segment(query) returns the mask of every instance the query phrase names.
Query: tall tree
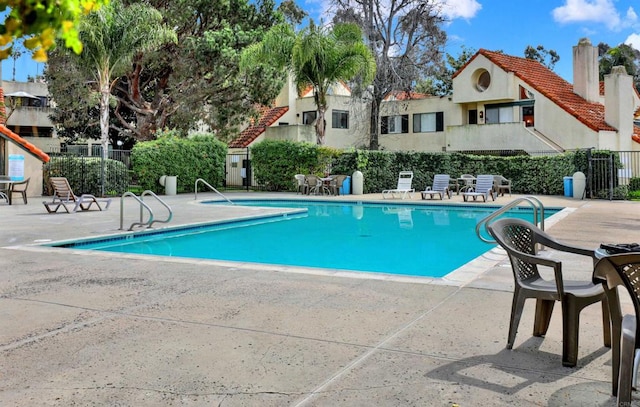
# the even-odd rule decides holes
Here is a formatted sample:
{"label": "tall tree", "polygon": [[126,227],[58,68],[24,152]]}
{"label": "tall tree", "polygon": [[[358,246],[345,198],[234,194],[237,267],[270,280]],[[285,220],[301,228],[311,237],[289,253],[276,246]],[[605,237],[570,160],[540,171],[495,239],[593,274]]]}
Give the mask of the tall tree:
{"label": "tall tree", "polygon": [[446,41],[446,34],[442,29],[445,20],[441,12],[442,2],[438,0],[395,0],[390,2],[383,0],[331,0],[337,10],[333,22],[354,22],[362,28],[367,43],[375,57],[377,69],[370,95],[370,133],[369,148],[376,151],[379,147],[378,131],[380,104],[390,93],[398,91],[411,91],[417,82],[431,75],[442,60],[443,47]]}
{"label": "tall tree", "polygon": [[263,64],[269,64],[288,69],[294,80],[299,93],[308,87],[312,87],[314,92],[314,101],[317,109],[316,126],[317,143],[321,145],[325,143],[326,112],[328,104],[327,97],[330,88],[340,82],[347,82],[357,78],[365,85],[372,81],[376,69],[373,55],[363,42],[361,30],[354,24],[336,24],[330,29],[319,26],[311,20],[307,27],[296,34],[290,25],[282,24],[275,27],[266,34],[262,42],[248,48],[243,54],[242,66],[247,70]]}
{"label": "tall tree", "polygon": [[[225,141],[233,136],[234,129],[245,120],[254,103],[263,103],[272,99],[276,96],[281,84],[273,78],[280,74],[267,65],[243,76],[239,74],[238,65],[242,49],[260,40],[265,32],[275,24],[282,21],[282,15],[275,11],[273,0],[149,0],[151,4],[161,11],[168,25],[175,28],[178,38],[178,43],[166,45],[157,51],[137,55],[133,63],[133,67],[125,79],[118,83],[116,93],[120,102],[119,108],[135,110],[138,114],[137,127],[128,127],[138,140],[152,139],[156,130],[167,126],[185,133],[205,125]],[[127,127],[127,120],[122,120],[121,125]]]}
{"label": "tall tree", "polygon": [[456,57],[448,53],[446,55],[443,64],[437,68],[432,76],[418,82],[416,86],[416,91],[425,94],[440,96],[450,95],[453,90],[452,78],[454,74],[466,64],[472,56],[476,53],[475,49],[462,46],[460,54]]}
{"label": "tall tree", "polygon": [[83,51],[78,57],[80,68],[92,75],[99,95],[101,140],[104,159],[108,155],[109,131],[109,107],[112,88],[120,76],[126,73],[130,67],[134,58],[138,53],[157,48],[162,44],[176,40],[175,32],[163,25],[161,14],[153,8],[142,4],[133,4],[127,7],[119,0],[112,0],[109,5],[102,7],[99,11],[91,13],[83,18],[80,27],[80,37],[83,44]]}
{"label": "tall tree", "polygon": [[604,75],[609,74],[614,66],[624,66],[627,73],[632,76],[637,80],[637,77],[639,72],[640,52],[629,45],[625,44],[621,44],[615,47],[609,47],[608,45],[600,43],[598,47],[599,49],[599,71],[600,79],[604,80]]}
{"label": "tall tree", "polygon": [[525,58],[537,61],[551,70],[553,70],[556,64],[560,59],[560,57],[555,50],[546,50],[543,45],[539,45],[535,48],[529,45],[524,49],[524,54]]}

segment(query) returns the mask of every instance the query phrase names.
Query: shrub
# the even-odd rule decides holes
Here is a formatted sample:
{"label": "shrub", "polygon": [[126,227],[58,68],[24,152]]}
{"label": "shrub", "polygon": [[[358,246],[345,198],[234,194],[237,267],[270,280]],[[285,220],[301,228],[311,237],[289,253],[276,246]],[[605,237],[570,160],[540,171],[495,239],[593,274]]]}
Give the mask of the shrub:
{"label": "shrub", "polygon": [[339,150],[333,148],[306,143],[295,142],[286,140],[266,140],[256,144],[251,149],[252,165],[253,173],[257,183],[271,191],[296,191],[297,185],[294,181],[294,174],[312,174],[324,176],[325,172],[335,172],[335,168],[331,168],[332,164],[340,154]]}
{"label": "shrub", "polygon": [[177,192],[193,192],[195,183],[198,178],[202,178],[214,187],[222,186],[224,181],[226,152],[228,147],[211,134],[197,134],[187,138],[179,138],[171,131],[166,131],[159,135],[157,140],[137,143],[132,150],[131,155],[132,167],[137,176],[139,186],[144,190],[156,191],[160,188],[159,180],[162,175],[177,176]]}

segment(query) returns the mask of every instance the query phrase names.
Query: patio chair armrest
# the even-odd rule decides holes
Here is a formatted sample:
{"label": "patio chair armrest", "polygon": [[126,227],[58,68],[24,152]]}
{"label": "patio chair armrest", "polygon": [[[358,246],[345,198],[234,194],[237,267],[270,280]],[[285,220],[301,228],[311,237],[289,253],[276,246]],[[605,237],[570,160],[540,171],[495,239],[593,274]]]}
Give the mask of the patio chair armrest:
{"label": "patio chair armrest", "polygon": [[560,251],[586,256],[590,257],[595,260],[596,258],[595,254],[595,250],[582,248],[581,247],[571,246],[556,240],[552,238],[544,232],[538,232],[538,242],[544,246]]}
{"label": "patio chair armrest", "polygon": [[553,268],[554,272],[555,283],[558,294],[561,299],[564,294],[564,286],[562,270],[562,263],[559,261],[553,259],[541,257],[521,252],[515,250],[511,250],[511,254],[520,259],[529,263],[548,267]]}

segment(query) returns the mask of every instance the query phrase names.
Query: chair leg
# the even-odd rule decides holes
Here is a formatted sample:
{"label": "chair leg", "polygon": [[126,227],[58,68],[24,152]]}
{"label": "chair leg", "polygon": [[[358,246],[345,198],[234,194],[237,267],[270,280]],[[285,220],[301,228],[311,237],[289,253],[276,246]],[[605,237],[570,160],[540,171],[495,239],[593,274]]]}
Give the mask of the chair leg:
{"label": "chair leg", "polygon": [[634,363],[636,324],[635,316],[631,315],[627,315],[623,318],[622,327],[622,342],[620,356],[620,364],[617,400],[618,406],[630,406],[631,402],[632,386]]}
{"label": "chair leg", "polygon": [[523,309],[525,301],[525,297],[520,296],[518,292],[515,292],[512,303],[512,309],[508,337],[507,345],[507,349],[512,349]]}
{"label": "chair leg", "polygon": [[555,304],[555,300],[548,300],[536,299],[536,306],[534,323],[533,336],[539,337],[544,336],[547,332],[549,326],[552,313]]}
{"label": "chair leg", "polygon": [[575,301],[565,299],[562,302],[563,313],[562,317],[563,321],[563,341],[562,364],[566,367],[573,367],[577,365],[578,353],[579,325],[580,313],[581,309]]}
{"label": "chair leg", "polygon": [[602,310],[603,332],[604,346],[611,347],[611,322],[609,306],[607,300],[601,301],[602,305]]}

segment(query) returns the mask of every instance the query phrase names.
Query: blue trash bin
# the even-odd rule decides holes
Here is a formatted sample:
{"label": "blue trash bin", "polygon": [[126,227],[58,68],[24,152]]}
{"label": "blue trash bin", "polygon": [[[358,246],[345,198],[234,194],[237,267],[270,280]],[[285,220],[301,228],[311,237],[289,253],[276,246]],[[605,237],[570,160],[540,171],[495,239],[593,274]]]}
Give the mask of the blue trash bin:
{"label": "blue trash bin", "polygon": [[564,196],[567,197],[572,197],[573,195],[573,177],[567,176],[563,177],[564,185]]}
{"label": "blue trash bin", "polygon": [[351,192],[351,178],[352,177],[348,176],[344,179],[342,186],[341,186],[339,191],[340,195],[349,195]]}

